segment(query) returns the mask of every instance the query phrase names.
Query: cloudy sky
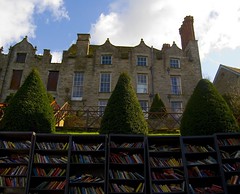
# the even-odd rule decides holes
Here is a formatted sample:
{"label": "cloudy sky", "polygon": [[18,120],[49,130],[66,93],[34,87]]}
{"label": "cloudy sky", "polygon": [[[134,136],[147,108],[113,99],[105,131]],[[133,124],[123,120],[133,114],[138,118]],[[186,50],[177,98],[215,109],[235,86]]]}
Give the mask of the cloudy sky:
{"label": "cloudy sky", "polygon": [[50,49],[55,61],[60,61],[61,55],[63,50],[67,50],[71,44],[76,42],[78,33],[91,33],[91,44],[103,44],[108,37],[113,45],[131,46],[138,45],[142,37],[148,46],[152,46],[160,50],[163,43],[168,43],[172,44],[174,40],[178,46],[181,47],[179,29],[185,16],[192,15],[194,19],[195,36],[198,41],[201,60],[203,77],[213,80],[220,64],[240,68],[240,0],[174,0],[0,0],[0,48],[2,45],[6,54],[9,48],[27,36],[30,43],[37,47],[38,54],[42,54],[44,49]]}

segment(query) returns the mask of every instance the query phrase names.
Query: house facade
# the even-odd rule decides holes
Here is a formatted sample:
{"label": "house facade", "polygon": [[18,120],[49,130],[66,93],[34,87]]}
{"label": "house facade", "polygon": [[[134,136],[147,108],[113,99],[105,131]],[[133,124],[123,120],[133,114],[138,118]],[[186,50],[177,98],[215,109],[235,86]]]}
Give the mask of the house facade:
{"label": "house facade", "polygon": [[236,68],[223,65],[220,65],[214,79],[213,83],[215,87],[216,87],[220,94],[223,94],[221,95],[228,93],[236,92],[237,89],[239,94],[240,90],[240,68]]}
{"label": "house facade", "polygon": [[45,48],[42,55],[36,54],[36,48],[29,42],[26,37],[20,42],[10,48],[7,54],[0,52],[0,101],[3,103],[7,96],[17,91],[33,68],[37,68],[48,92],[51,93],[59,105],[63,105],[67,101],[71,103],[73,109],[77,110],[81,106],[87,106],[98,107],[99,110],[103,110],[117,82],[120,73],[127,72],[131,78],[133,86],[142,107],[145,111],[151,104],[154,94],[159,93],[162,100],[169,111],[178,112],[184,108],[195,87],[202,76],[197,40],[195,38],[192,16],[186,16],[179,30],[182,45],[180,49],[173,41],[173,44],[163,44],[161,49],[154,48],[145,44],[143,39],[137,46],[117,46],[112,44],[108,38],[103,45],[94,45],[90,44],[90,34],[78,34],[76,43],[71,45],[69,49],[63,52],[63,57],[61,63],[51,63],[51,51]]}

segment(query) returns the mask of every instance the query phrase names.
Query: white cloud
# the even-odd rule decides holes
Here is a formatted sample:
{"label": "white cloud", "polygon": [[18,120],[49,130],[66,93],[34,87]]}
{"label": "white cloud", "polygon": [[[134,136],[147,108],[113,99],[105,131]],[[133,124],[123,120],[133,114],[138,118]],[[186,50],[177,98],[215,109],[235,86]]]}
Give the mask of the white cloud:
{"label": "white cloud", "polygon": [[51,62],[54,63],[61,63],[62,61],[62,54],[64,53],[55,51],[53,52],[51,52],[52,58]]}
{"label": "white cloud", "polygon": [[52,13],[54,19],[58,20],[62,18],[69,18],[63,4],[63,0],[6,0],[0,0],[0,18],[2,18],[0,21],[0,47],[3,46],[5,51],[11,44],[19,41],[23,37],[27,35],[29,37],[34,37],[35,33],[36,27],[34,23],[33,17],[36,12],[43,15],[46,10]]}
{"label": "white cloud", "polygon": [[145,43],[161,49],[163,43],[172,43],[174,40],[180,48],[181,47],[179,29],[185,16],[190,15],[194,17],[195,36],[199,41],[200,53],[202,58],[212,50],[227,48],[231,48],[233,49],[240,46],[240,41],[239,37],[240,31],[240,0],[232,0],[231,3],[227,0],[204,0],[200,1],[188,0],[135,0],[117,0],[111,4],[111,8],[109,14],[102,14],[96,24],[92,25],[91,33],[93,43],[99,44],[103,44],[108,37],[112,43],[118,45],[138,45],[142,37],[144,39]]}

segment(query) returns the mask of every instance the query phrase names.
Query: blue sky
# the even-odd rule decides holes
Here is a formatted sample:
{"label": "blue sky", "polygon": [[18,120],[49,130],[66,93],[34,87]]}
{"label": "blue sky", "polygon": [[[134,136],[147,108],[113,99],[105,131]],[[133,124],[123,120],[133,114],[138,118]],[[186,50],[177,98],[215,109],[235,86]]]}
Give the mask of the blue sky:
{"label": "blue sky", "polygon": [[55,61],[59,61],[63,50],[67,50],[71,44],[76,42],[78,33],[91,33],[91,44],[103,44],[108,37],[113,45],[133,46],[138,45],[142,37],[147,45],[160,49],[164,43],[172,44],[174,40],[178,46],[181,47],[180,37],[178,31],[185,16],[190,15],[194,17],[195,36],[198,41],[201,60],[203,77],[213,81],[215,75],[220,64],[240,68],[240,0],[231,0],[230,4],[228,0],[154,0],[0,0],[0,17],[5,19],[0,21],[0,48],[2,45],[6,54],[9,47],[20,41],[27,35],[30,43],[37,47],[37,53],[42,54],[44,49],[50,49]]}

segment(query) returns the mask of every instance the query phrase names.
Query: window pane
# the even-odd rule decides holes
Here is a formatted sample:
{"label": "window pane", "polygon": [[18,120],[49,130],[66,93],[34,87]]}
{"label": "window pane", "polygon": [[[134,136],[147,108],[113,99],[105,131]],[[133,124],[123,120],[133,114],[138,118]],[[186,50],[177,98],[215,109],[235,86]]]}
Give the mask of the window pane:
{"label": "window pane", "polygon": [[17,53],[17,55],[16,62],[19,63],[25,63],[26,57],[27,54],[25,53]]}
{"label": "window pane", "polygon": [[13,70],[12,78],[10,86],[10,89],[15,90],[19,89],[22,75],[23,70]]}
{"label": "window pane", "polygon": [[138,74],[137,77],[137,93],[146,93],[148,92],[147,83],[147,75],[143,74]]}
{"label": "window pane", "polygon": [[103,114],[107,105],[107,102],[109,101],[105,100],[99,100],[99,104],[98,102],[99,106],[99,113],[102,114]]}
{"label": "window pane", "polygon": [[112,64],[112,56],[110,55],[102,55],[101,58],[101,64],[106,64],[107,65]]}
{"label": "window pane", "polygon": [[74,75],[73,87],[73,91],[72,98],[77,99],[81,99],[83,95],[83,86],[84,76],[83,72],[76,72]]}
{"label": "window pane", "polygon": [[181,78],[178,76],[172,76],[171,79],[171,93],[176,95],[180,95],[182,93],[181,88]]}
{"label": "window pane", "polygon": [[103,73],[101,74],[100,83],[100,92],[110,92],[110,84],[111,80],[110,75],[109,73]]}
{"label": "window pane", "polygon": [[146,112],[148,111],[148,101],[144,100],[140,100],[139,102],[143,111]]}
{"label": "window pane", "polygon": [[59,71],[49,71],[48,79],[47,90],[50,91],[56,91],[57,89],[58,78],[59,76]]}
{"label": "window pane", "polygon": [[147,57],[142,56],[138,56],[137,59],[137,65],[140,66],[147,66]]}
{"label": "window pane", "polygon": [[173,68],[180,68],[180,60],[178,59],[173,58],[171,59],[170,60],[170,67]]}

